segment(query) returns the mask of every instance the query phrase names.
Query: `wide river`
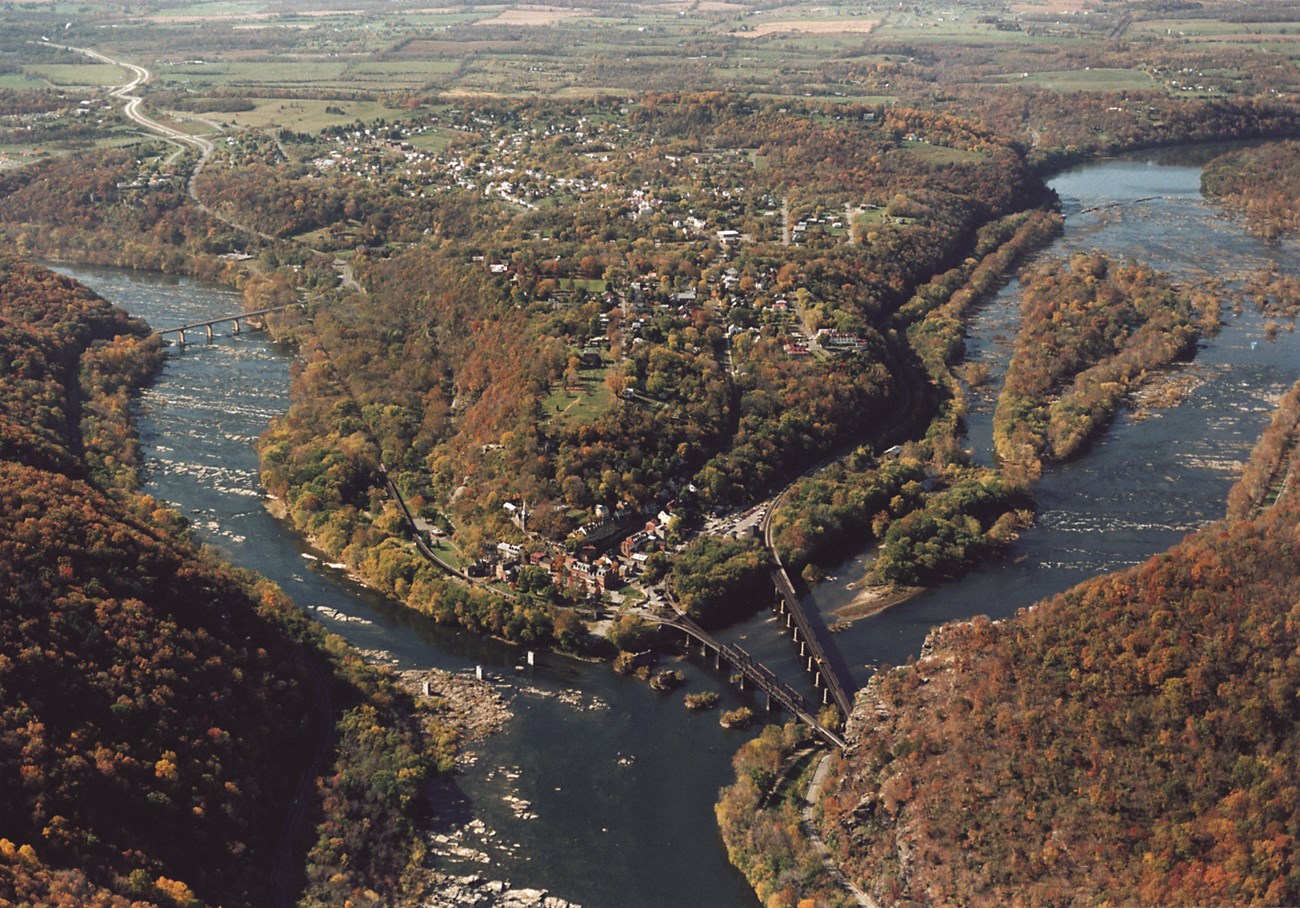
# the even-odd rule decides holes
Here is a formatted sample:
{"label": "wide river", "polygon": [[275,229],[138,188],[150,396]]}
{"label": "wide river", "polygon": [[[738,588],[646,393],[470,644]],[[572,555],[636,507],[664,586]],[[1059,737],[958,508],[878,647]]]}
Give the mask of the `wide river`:
{"label": "wide river", "polygon": [[[266,514],[252,444],[269,420],[286,409],[292,353],[254,332],[193,345],[170,357],[159,381],[145,394],[139,422],[147,460],[147,491],[177,506],[228,559],[272,578],[331,629],[399,666],[471,671],[479,665],[509,698],[515,716],[505,731],[475,746],[471,760],[441,792],[439,868],[541,889],[589,908],[632,906],[753,906],[754,894],[727,861],[711,812],[718,790],[730,780],[730,757],[749,733],[722,731],[715,715],[686,713],[679,694],[662,696],[601,666],[542,654],[530,668],[519,650],[432,625],[328,569],[288,527]],[[1258,315],[1226,312],[1227,324],[1187,369],[1200,383],[1185,404],[1140,422],[1123,415],[1075,462],[1049,470],[1037,490],[1040,518],[1007,555],[951,585],[928,592],[830,638],[833,653],[862,685],[877,665],[901,663],[918,653],[928,630],[938,623],[984,614],[999,618],[1090,576],[1136,563],[1222,513],[1226,492],[1277,398],[1300,374],[1300,338],[1286,331],[1268,342]],[[1189,281],[1211,274],[1230,279],[1274,263],[1287,272],[1298,261],[1294,244],[1263,244],[1199,196],[1199,161],[1183,152],[1090,164],[1053,180],[1067,215],[1067,232],[1045,255],[1096,248],[1145,261]],[[240,297],[226,289],[185,279],[105,269],[58,267],[158,328],[239,311]],[[967,355],[989,365],[994,387],[1010,353],[1019,296],[1015,282],[980,311],[970,330]],[[765,610],[725,633],[796,685],[807,686],[794,651]],[[852,599],[867,553],[845,563],[811,597],[826,621]],[[718,689],[726,709],[750,701],[704,663],[684,662],[688,690]],[[978,459],[989,459],[991,396],[977,397],[968,442]]]}

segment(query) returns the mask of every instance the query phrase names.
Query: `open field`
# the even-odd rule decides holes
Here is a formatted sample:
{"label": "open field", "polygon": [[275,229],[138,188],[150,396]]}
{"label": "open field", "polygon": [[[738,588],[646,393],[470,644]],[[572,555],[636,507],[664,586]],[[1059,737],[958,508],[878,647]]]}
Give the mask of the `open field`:
{"label": "open field", "polygon": [[465,559],[462,553],[443,538],[435,536],[430,543],[430,547],[442,561],[457,569],[463,568]]}
{"label": "open field", "polygon": [[88,63],[82,64],[73,63],[69,64],[41,64],[24,67],[24,72],[34,79],[43,80],[56,87],[90,86],[95,87],[118,85],[124,83],[128,78],[122,68],[102,63]]}
{"label": "open field", "polygon": [[821,19],[808,19],[773,21],[765,21],[753,26],[731,32],[734,36],[744,38],[760,38],[775,34],[801,33],[816,34],[869,34],[880,24],[878,19]]}
{"label": "open field", "polygon": [[36,90],[50,87],[44,80],[28,74],[19,72],[0,73],[0,89],[23,90]]}
{"label": "open field", "polygon": [[1094,4],[1091,0],[1022,0],[1022,2],[1013,2],[1008,5],[1008,9],[1014,13],[1039,14],[1075,14],[1090,11]]}
{"label": "open field", "polygon": [[242,127],[265,128],[284,128],[297,132],[315,133],[326,127],[353,123],[358,120],[365,121],[393,115],[393,109],[381,102],[361,102],[306,99],[254,99],[256,107],[250,111],[206,113],[201,116],[206,119]]}
{"label": "open field", "polygon": [[556,387],[542,402],[542,412],[559,424],[565,426],[589,425],[594,423],[613,406],[614,398],[604,380],[605,369],[582,369],[577,389],[569,390],[562,385]]}
{"label": "open field", "polygon": [[1033,72],[1022,74],[1009,74],[1001,81],[1028,84],[1038,88],[1056,91],[1100,91],[1149,90],[1160,87],[1149,74],[1138,70],[1110,69],[1087,69],[1065,71]]}
{"label": "open field", "polygon": [[1300,31],[1300,19],[1293,21],[1244,23],[1226,22],[1209,19],[1186,18],[1182,19],[1158,19],[1138,22],[1129,27],[1128,34],[1194,38],[1213,37],[1238,38],[1256,36],[1283,36]]}
{"label": "open field", "polygon": [[405,140],[415,148],[421,151],[436,153],[442,151],[450,142],[467,134],[458,130],[447,128],[431,128],[422,132],[409,136]]}
{"label": "open field", "polygon": [[[1212,70],[1200,61],[1190,89],[1164,79],[1169,89],[1191,93],[1198,83],[1214,87],[1216,96],[1263,87],[1290,90],[1262,68],[1242,65],[1240,55],[1269,53],[1287,60],[1297,56],[1296,22],[1218,22],[1201,9],[1184,16],[1122,19],[1117,6],[1092,0],[1047,0],[1010,6],[947,2],[871,7],[839,0],[787,3],[767,8],[731,0],[671,0],[641,4],[590,4],[573,0],[511,4],[394,6],[371,0],[292,4],[247,0],[184,1],[182,5],[152,9],[153,20],[109,14],[116,27],[97,36],[107,50],[152,68],[152,87],[197,93],[222,92],[255,99],[255,111],[210,116],[223,123],[252,128],[285,127],[301,133],[393,113],[375,102],[390,94],[451,98],[549,96],[579,98],[604,94],[721,89],[768,97],[815,97],[837,103],[903,103],[918,89],[913,72],[929,55],[960,55],[965,84],[978,84],[990,91],[1030,89],[1075,92],[1161,89],[1162,83],[1113,53],[1098,56],[1095,49],[1118,27],[1124,39],[1145,42],[1142,53],[1195,44],[1199,53],[1233,53],[1231,64]],[[82,86],[82,91],[120,82],[121,71],[94,64],[46,63],[24,50],[19,71],[0,75],[0,87]],[[267,100],[271,93],[299,94],[292,107]],[[17,6],[16,19],[31,7]]]}
{"label": "open field", "polygon": [[149,18],[158,21],[173,21],[191,19],[216,19],[228,17],[255,16],[266,8],[266,4],[260,0],[212,0],[212,2],[202,2],[160,10]]}
{"label": "open field", "polygon": [[[672,0],[660,3],[592,6],[565,2],[422,7],[398,11],[368,0],[350,0],[332,8],[262,6],[259,0],[216,0],[159,10],[156,23],[136,19],[119,33],[133,50],[122,55],[153,66],[158,87],[201,92],[218,90],[257,96],[272,89],[344,99],[395,92],[518,97],[534,94],[580,97],[612,92],[665,91],[710,87],[777,96],[810,96],[865,102],[894,97],[859,74],[892,62],[879,49],[901,40],[942,45],[965,44],[991,55],[1004,46],[1057,48],[1069,37],[1004,30],[1003,9],[944,4],[868,10],[848,2],[790,3],[765,10],[729,0]],[[221,119],[258,128],[281,125],[308,132],[340,121],[310,111],[286,123],[267,122],[265,109]],[[164,35],[153,59],[140,58],[141,40],[153,29]],[[207,36],[209,24],[212,44],[195,43],[190,37]]]}
{"label": "open field", "polygon": [[507,9],[496,16],[482,20],[483,24],[497,25],[545,26],[573,18],[587,17],[591,15],[591,11],[580,9],[570,9],[548,6],[520,6]]}

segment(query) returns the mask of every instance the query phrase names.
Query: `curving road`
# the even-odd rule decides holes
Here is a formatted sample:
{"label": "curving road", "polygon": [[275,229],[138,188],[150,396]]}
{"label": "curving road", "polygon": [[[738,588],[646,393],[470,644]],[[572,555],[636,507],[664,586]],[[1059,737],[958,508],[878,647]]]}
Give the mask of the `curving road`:
{"label": "curving road", "polygon": [[144,98],[134,93],[139,87],[149,81],[152,75],[145,67],[117,60],[91,49],[45,42],[39,42],[45,46],[82,54],[100,62],[126,69],[134,75],[132,81],[109,90],[109,95],[124,102],[123,112],[132,121],[174,143],[193,148],[201,152],[204,162],[215,148],[214,144],[206,139],[183,132],[156,121],[140,111]]}
{"label": "curving road", "polygon": [[[134,92],[153,77],[150,71],[143,66],[114,59],[92,49],[41,42],[46,46],[79,53],[98,61],[126,69],[134,75],[133,80],[109,90],[109,95],[124,102],[123,112],[130,120],[176,145],[181,150],[191,148],[200,152],[200,157],[187,182],[188,195],[199,209],[211,217],[237,230],[255,235],[267,242],[282,242],[280,238],[240,223],[205,204],[196,193],[196,181],[215,151],[216,145],[208,139],[181,131],[157,121],[142,112],[143,97]],[[345,262],[336,262],[334,266],[345,289],[364,294],[365,290],[355,278],[350,265]],[[311,253],[321,257],[330,257],[328,253],[312,248]]]}

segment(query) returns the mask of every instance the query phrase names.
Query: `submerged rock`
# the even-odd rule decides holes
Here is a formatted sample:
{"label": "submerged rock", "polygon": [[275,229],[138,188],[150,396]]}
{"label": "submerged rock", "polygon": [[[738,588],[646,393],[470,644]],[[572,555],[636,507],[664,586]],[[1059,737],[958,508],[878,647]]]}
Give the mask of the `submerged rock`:
{"label": "submerged rock", "polygon": [[528,888],[513,889],[509,883],[497,880],[486,880],[476,875],[459,877],[436,873],[430,884],[439,891],[426,897],[421,908],[581,908],[577,904],[549,894],[544,890]]}

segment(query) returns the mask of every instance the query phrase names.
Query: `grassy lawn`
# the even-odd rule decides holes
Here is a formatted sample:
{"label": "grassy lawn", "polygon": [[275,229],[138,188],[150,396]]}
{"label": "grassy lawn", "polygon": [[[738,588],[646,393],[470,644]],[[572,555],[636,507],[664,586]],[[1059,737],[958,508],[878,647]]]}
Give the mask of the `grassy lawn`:
{"label": "grassy lawn", "polygon": [[543,413],[549,416],[561,426],[566,428],[592,424],[613,407],[614,398],[604,380],[605,369],[585,369],[580,372],[579,388],[575,391],[568,390],[562,385],[555,388],[542,402]]}
{"label": "grassy lawn", "polygon": [[621,591],[623,597],[622,608],[628,608],[637,607],[648,601],[648,596],[640,589],[629,585],[624,587]]}
{"label": "grassy lawn", "polygon": [[18,90],[31,90],[49,88],[48,84],[44,80],[28,74],[17,72],[0,73],[0,88]]}
{"label": "grassy lawn", "polygon": [[210,2],[198,2],[187,5],[160,9],[153,15],[160,18],[181,17],[221,17],[251,15],[263,9],[266,5],[260,0],[210,0]]}
{"label": "grassy lawn", "polygon": [[436,537],[430,540],[430,547],[440,559],[456,569],[463,569],[465,562],[463,554],[444,537]]}
{"label": "grassy lawn", "polygon": [[199,83],[213,87],[265,86],[288,87],[321,87],[338,85],[348,67],[346,62],[303,59],[293,62],[268,61],[246,62],[226,62],[180,65],[163,68],[159,73],[159,82]]}
{"label": "grassy lawn", "polygon": [[460,65],[458,60],[429,60],[379,61],[353,64],[347,71],[344,77],[349,81],[372,83],[376,89],[419,88],[429,83],[443,80]]}
{"label": "grassy lawn", "polygon": [[581,289],[593,293],[603,293],[607,288],[607,282],[602,279],[563,278],[558,280],[558,287],[563,290],[576,290]]}
{"label": "grassy lawn", "polygon": [[436,153],[441,151],[456,138],[463,137],[466,133],[453,129],[435,127],[411,136],[404,140],[408,142],[415,148],[421,151]]}
{"label": "grassy lawn", "polygon": [[1186,18],[1151,20],[1134,23],[1131,27],[1131,31],[1162,36],[1185,37],[1235,37],[1253,35],[1279,35],[1300,31],[1300,22],[1294,21],[1243,23],[1226,22],[1209,19]]}

